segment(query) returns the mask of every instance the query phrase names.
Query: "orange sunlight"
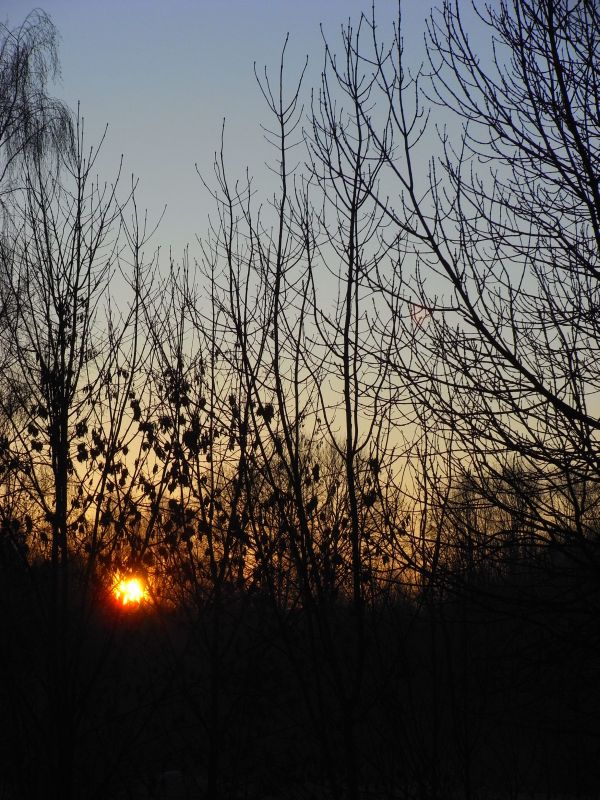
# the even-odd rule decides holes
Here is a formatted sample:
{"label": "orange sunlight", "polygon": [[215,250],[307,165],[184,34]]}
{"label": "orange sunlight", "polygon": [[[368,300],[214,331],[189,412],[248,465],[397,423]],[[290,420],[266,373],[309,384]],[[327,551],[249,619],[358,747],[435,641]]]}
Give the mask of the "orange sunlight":
{"label": "orange sunlight", "polygon": [[138,576],[133,576],[123,577],[117,574],[113,587],[113,595],[117,603],[122,606],[133,609],[137,608],[144,602],[148,601],[149,595],[144,579]]}

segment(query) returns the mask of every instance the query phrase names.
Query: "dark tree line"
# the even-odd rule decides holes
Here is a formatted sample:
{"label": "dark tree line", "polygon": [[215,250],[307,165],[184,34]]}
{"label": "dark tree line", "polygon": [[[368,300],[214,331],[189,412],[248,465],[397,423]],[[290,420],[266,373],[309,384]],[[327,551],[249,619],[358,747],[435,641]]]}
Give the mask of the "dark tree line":
{"label": "dark tree line", "polygon": [[[321,82],[308,97],[304,69],[289,83],[284,48],[277,72],[257,72],[277,182],[270,199],[257,198],[252,181],[229,176],[224,143],[215,155],[214,176],[202,180],[214,199],[215,215],[198,253],[164,265],[153,248],[157,233],[138,213],[134,186],[96,177],[97,153],[84,142],[82,121],[48,93],[57,66],[56,32],[48,16],[36,11],[17,29],[0,29],[0,334],[0,623],[6,650],[0,673],[2,768],[0,790],[7,798],[308,796],[425,798],[592,794],[598,778],[598,453],[600,209],[600,17],[593,0],[502,0],[488,7],[446,1],[427,21],[425,64],[405,63],[401,13],[391,31],[378,27],[375,11],[342,29],[341,41],[325,43]],[[134,573],[148,580],[151,602],[126,615],[110,600],[114,581]]]}

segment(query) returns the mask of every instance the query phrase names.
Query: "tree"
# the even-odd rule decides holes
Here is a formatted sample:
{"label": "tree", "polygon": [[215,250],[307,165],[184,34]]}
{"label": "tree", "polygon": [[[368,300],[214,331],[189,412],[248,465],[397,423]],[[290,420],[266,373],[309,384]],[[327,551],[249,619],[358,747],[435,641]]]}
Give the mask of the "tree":
{"label": "tree", "polygon": [[[20,163],[25,156],[35,154],[38,159],[53,162],[55,167],[59,166],[61,153],[66,153],[73,148],[73,126],[71,113],[64,103],[51,97],[48,92],[49,82],[59,76],[57,44],[58,34],[50,18],[43,11],[37,10],[30,13],[19,27],[11,29],[5,24],[0,25],[0,211],[3,229],[11,225],[11,217],[7,210],[7,199],[15,187]],[[2,270],[0,274],[0,331],[3,330],[5,318],[14,312],[5,285],[7,277]],[[5,249],[4,232],[0,239],[0,248]]]}
{"label": "tree", "polygon": [[18,167],[18,161],[26,154],[35,154],[39,158],[57,158],[61,151],[69,150],[73,144],[73,130],[71,114],[65,104],[48,95],[48,83],[59,75],[59,63],[57,49],[58,33],[49,16],[41,10],[34,10],[17,28],[9,29],[4,23],[0,27],[0,186],[0,202],[4,203],[4,195],[10,191],[11,184],[8,180]]}
{"label": "tree", "polygon": [[[97,688],[102,658],[84,670],[102,580],[107,581],[126,540],[130,550],[137,551],[131,514],[137,515],[139,473],[145,461],[136,421],[148,381],[149,345],[141,338],[142,299],[151,292],[150,271],[141,254],[149,233],[124,215],[133,195],[129,191],[123,203],[117,198],[117,183],[104,187],[93,177],[98,150],[86,155],[81,127],[78,120],[74,149],[57,153],[60,170],[47,163],[38,149],[22,154],[18,187],[8,195],[6,206],[12,222],[3,239],[3,271],[11,313],[5,324],[4,346],[8,359],[2,380],[9,389],[0,399],[0,416],[5,420],[2,456],[4,497],[18,498],[18,521],[28,528],[28,553],[22,564],[29,574],[38,618],[45,620],[45,633],[38,632],[44,655],[39,664],[46,693],[40,699],[40,723],[34,734],[50,744],[34,770],[21,768],[19,778],[30,782],[28,793],[70,797],[79,772],[77,746],[81,710]],[[127,304],[117,309],[110,300],[111,285],[117,278],[129,295]],[[138,447],[140,455],[134,466],[126,454]]]}
{"label": "tree", "polygon": [[[364,720],[369,711],[375,684],[368,679],[370,651],[366,611],[377,591],[375,575],[384,556],[378,540],[386,536],[391,516],[379,509],[384,495],[380,484],[394,467],[389,445],[386,407],[389,365],[373,355],[370,323],[373,277],[390,250],[380,236],[381,213],[361,181],[371,169],[374,184],[378,170],[370,160],[372,144],[359,110],[369,91],[358,90],[349,112],[339,115],[325,83],[314,107],[306,137],[310,138],[307,175],[292,161],[301,122],[301,81],[287,94],[284,85],[284,57],[276,84],[266,71],[258,80],[273,124],[265,130],[275,149],[277,188],[268,208],[256,208],[251,181],[232,184],[227,175],[222,150],[216,159],[218,221],[205,251],[213,312],[212,337],[219,341],[210,363],[220,363],[219,393],[229,398],[230,408],[214,415],[221,420],[229,415],[230,447],[238,462],[234,474],[241,479],[244,548],[247,553],[247,575],[268,593],[281,625],[282,637],[318,740],[318,756],[333,793],[356,797],[362,783]],[[318,286],[332,279],[339,293],[330,300],[319,297]],[[301,614],[302,645],[288,631],[295,612]],[[346,147],[344,139],[365,143],[356,154]],[[214,466],[211,459],[204,477],[210,481]],[[200,329],[200,310],[196,311],[196,328]],[[376,522],[381,529],[370,540]]]}
{"label": "tree", "polygon": [[[348,57],[357,67],[353,89],[373,62],[379,94],[360,109],[377,157],[386,161],[379,169],[385,192],[364,179],[364,184],[392,226],[397,245],[413,258],[415,267],[377,285],[389,304],[390,318],[381,317],[381,334],[393,337],[392,364],[402,387],[410,387],[417,421],[428,418],[429,433],[436,435],[441,454],[450,441],[457,474],[495,475],[499,481],[509,481],[517,457],[522,470],[535,473],[572,504],[582,504],[581,483],[598,480],[596,393],[599,385],[597,291],[599,248],[598,226],[600,197],[595,167],[598,157],[598,9],[596,3],[547,0],[541,3],[507,2],[485,10],[476,5],[471,20],[458,3],[446,2],[428,26],[429,77],[422,70],[411,77],[404,63],[400,28],[390,49],[378,43],[374,20],[364,21],[371,41],[345,46]],[[457,142],[453,125],[441,131],[441,155],[430,160],[428,183],[416,164],[428,119],[423,107],[428,95],[447,116],[450,111],[464,129]],[[566,517],[559,521],[546,493],[539,492],[534,521],[543,540],[583,535]],[[467,31],[476,23],[495,36],[491,64],[477,55]],[[396,203],[389,194],[394,181],[398,189]]]}
{"label": "tree", "polygon": [[[377,356],[392,368],[398,391],[390,406],[404,413],[406,397],[411,397],[413,421],[423,435],[416,456],[427,454],[415,485],[423,503],[424,560],[420,563],[424,587],[450,578],[453,590],[464,591],[467,582],[450,571],[451,549],[458,544],[463,566],[498,560],[500,571],[527,562],[530,600],[518,612],[544,616],[565,598],[582,625],[581,647],[594,647],[588,626],[598,607],[597,583],[598,557],[593,524],[599,475],[597,402],[600,383],[598,294],[600,197],[597,170],[600,142],[598,115],[600,63],[598,3],[591,2],[506,0],[488,6],[447,1],[428,20],[427,67],[412,69],[405,60],[400,14],[391,45],[384,44],[374,14],[361,20],[361,37],[345,36],[342,60],[331,60],[329,76],[347,102],[367,90],[357,111],[368,135],[380,181],[374,183],[368,170],[361,175],[362,187],[378,205],[388,226],[380,230],[398,256],[372,276],[380,302],[377,335],[384,344]],[[347,136],[343,145],[356,158],[361,141]],[[462,531],[460,541],[448,542],[448,530]],[[329,124],[330,136],[340,138],[338,125]],[[566,633],[558,622],[554,629],[557,640]],[[479,45],[487,36],[488,50]]]}

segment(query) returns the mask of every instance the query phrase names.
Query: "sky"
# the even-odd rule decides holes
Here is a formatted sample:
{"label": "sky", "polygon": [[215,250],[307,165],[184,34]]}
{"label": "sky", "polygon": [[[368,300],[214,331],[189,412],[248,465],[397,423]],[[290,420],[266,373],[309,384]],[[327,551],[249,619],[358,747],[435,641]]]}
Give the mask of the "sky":
{"label": "sky", "polygon": [[[97,142],[105,126],[109,126],[100,163],[103,179],[111,180],[123,153],[125,178],[133,173],[139,179],[138,206],[148,209],[150,219],[156,219],[167,205],[156,243],[172,247],[175,255],[206,230],[212,203],[197,174],[195,164],[210,183],[214,150],[219,146],[222,122],[225,118],[225,145],[228,165],[233,176],[243,176],[246,165],[253,175],[259,176],[270,153],[259,124],[268,118],[252,67],[277,69],[286,34],[291,34],[286,54],[290,85],[309,55],[306,89],[317,84],[323,60],[321,24],[329,42],[338,45],[341,25],[371,9],[369,0],[149,0],[46,0],[38,6],[49,14],[60,33],[61,80],[53,92],[75,109],[79,101],[89,145]],[[422,61],[425,20],[430,5],[428,0],[405,0],[403,10],[405,44],[409,60]],[[0,19],[15,28],[35,5],[23,0],[4,0],[0,6]],[[397,8],[395,0],[378,0],[377,13],[383,37],[390,28]]]}

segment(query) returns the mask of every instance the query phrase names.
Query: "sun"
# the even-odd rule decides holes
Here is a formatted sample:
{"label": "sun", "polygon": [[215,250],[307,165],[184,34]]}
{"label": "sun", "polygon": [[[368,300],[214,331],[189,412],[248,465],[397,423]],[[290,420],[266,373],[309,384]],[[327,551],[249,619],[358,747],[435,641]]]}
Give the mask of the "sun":
{"label": "sun", "polygon": [[137,608],[149,599],[149,593],[144,579],[139,576],[132,575],[125,577],[117,575],[114,582],[112,593],[117,603],[122,606],[133,609]]}

